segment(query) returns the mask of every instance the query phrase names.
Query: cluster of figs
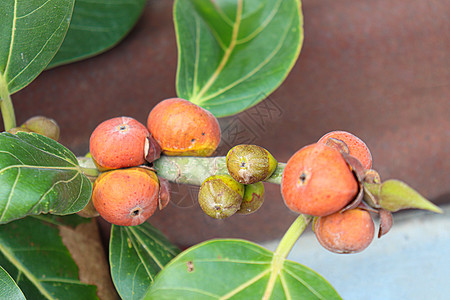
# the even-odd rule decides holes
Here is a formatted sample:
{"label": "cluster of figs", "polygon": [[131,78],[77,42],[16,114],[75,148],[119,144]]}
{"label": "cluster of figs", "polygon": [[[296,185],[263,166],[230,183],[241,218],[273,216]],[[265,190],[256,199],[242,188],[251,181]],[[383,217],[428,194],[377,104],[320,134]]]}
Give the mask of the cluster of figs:
{"label": "cluster of figs", "polygon": [[[375,229],[372,213],[380,216],[379,237],[388,232],[392,225],[392,214],[377,203],[375,197],[365,188],[366,184],[380,185],[381,181],[377,172],[372,169],[372,156],[366,144],[353,134],[343,131],[334,131],[325,135],[316,142],[297,151],[286,164],[280,163],[265,149],[256,145],[238,145],[230,149],[226,157],[227,174],[217,174],[205,179],[200,188],[198,198],[201,209],[211,218],[222,219],[235,214],[249,214],[259,209],[264,201],[264,186],[262,182],[269,179],[275,172],[281,176],[281,193],[288,208],[297,213],[314,216],[313,229],[320,244],[330,251],[338,253],[356,253],[368,247],[374,237]],[[149,113],[146,126],[131,117],[118,117],[107,120],[97,126],[90,137],[90,156],[101,173],[94,181],[91,203],[87,207],[111,223],[122,226],[132,226],[142,224],[159,209],[166,207],[170,200],[170,185],[166,179],[158,177],[151,164],[162,155],[175,156],[211,156],[219,146],[221,133],[217,119],[208,111],[184,99],[170,98],[160,102]],[[57,140],[59,136],[59,128],[53,120],[36,116],[12,131],[30,131],[40,133]]]}

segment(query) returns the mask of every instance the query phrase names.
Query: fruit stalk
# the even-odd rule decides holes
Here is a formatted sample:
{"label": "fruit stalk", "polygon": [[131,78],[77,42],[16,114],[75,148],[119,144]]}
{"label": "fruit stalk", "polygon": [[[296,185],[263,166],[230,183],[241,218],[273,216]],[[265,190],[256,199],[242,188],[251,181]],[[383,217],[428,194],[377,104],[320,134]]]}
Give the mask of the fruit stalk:
{"label": "fruit stalk", "polygon": [[280,242],[274,254],[272,262],[272,271],[271,276],[269,279],[263,299],[269,299],[274,285],[278,277],[283,266],[284,262],[295,243],[306,228],[312,219],[312,216],[300,214],[294,222],[287,231]]}
{"label": "fruit stalk", "polygon": [[[153,166],[157,172],[159,176],[173,182],[200,186],[206,178],[215,175],[224,174],[228,174],[226,163],[226,158],[222,156],[216,157],[189,157],[167,156],[160,156],[162,157],[153,162]],[[272,176],[264,181],[271,183],[280,184],[282,175],[286,163],[278,163],[277,167]]]}
{"label": "fruit stalk", "polygon": [[16,122],[14,110],[11,98],[7,88],[7,85],[4,79],[0,75],[0,107],[2,114],[4,125],[4,130],[7,131],[11,129],[12,128],[16,127]]}

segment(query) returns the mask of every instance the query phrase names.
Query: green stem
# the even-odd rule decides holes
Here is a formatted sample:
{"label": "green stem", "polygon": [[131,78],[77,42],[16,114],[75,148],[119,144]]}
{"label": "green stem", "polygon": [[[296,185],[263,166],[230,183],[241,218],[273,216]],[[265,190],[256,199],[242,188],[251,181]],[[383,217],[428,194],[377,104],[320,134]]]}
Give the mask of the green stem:
{"label": "green stem", "polygon": [[[200,186],[207,177],[219,174],[228,174],[225,159],[225,157],[187,157],[165,156],[161,156],[161,158],[152,163],[158,175],[170,181],[178,183],[196,185]],[[281,177],[286,163],[278,163],[278,167],[272,175],[266,182],[281,184]]]}
{"label": "green stem", "polygon": [[284,264],[285,260],[290,252],[295,243],[306,228],[312,219],[312,217],[308,215],[301,214],[294,222],[290,227],[283,237],[278,246],[274,254],[272,261],[272,271],[264,294],[263,299],[270,299],[276,280],[280,274]]}
{"label": "green stem", "polygon": [[14,110],[11,98],[5,81],[2,75],[0,75],[0,107],[2,114],[4,125],[4,130],[7,131],[11,129],[12,128],[16,127],[16,122]]}
{"label": "green stem", "polygon": [[290,227],[283,237],[278,246],[275,252],[275,256],[285,259],[300,236],[304,231],[312,219],[312,216],[300,214],[294,222]]}

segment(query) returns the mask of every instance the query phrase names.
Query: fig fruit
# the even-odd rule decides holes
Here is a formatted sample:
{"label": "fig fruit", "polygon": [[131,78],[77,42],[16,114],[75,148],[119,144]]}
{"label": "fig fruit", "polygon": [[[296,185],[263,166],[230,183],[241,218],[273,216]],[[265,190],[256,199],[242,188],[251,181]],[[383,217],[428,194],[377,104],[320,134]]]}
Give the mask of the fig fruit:
{"label": "fig fruit", "polygon": [[374,237],[375,227],[370,213],[364,210],[356,208],[343,212],[339,212],[323,217],[318,217],[314,220],[313,229],[317,239],[322,246],[328,250],[337,253],[356,253],[368,248]]}
{"label": "fig fruit", "polygon": [[60,129],[58,125],[55,120],[42,116],[36,116],[29,119],[23,124],[20,127],[25,128],[31,131],[48,137],[52,139],[57,141],[59,139],[60,135]]}
{"label": "fig fruit", "polygon": [[122,169],[110,171],[101,174],[96,180],[93,187],[92,199],[96,210],[104,219],[113,224],[123,226],[132,226],[141,224],[147,220],[155,211],[158,205],[159,191],[159,182],[155,173],[148,169],[135,167],[135,168]]}
{"label": "fig fruit", "polygon": [[286,205],[293,211],[314,216],[325,216],[337,212],[346,206],[357,195],[358,189],[358,182],[341,153],[335,149],[320,143],[316,143],[304,147],[298,151],[288,160],[282,176],[281,185],[281,192]]}
{"label": "fig fruit", "polygon": [[179,98],[170,98],[159,103],[153,108],[148,117],[147,126],[152,135],[161,147],[164,154],[168,155],[185,156],[210,156],[217,148],[220,142],[221,134],[219,125],[217,119],[208,111],[186,100]]}
{"label": "fig fruit", "polygon": [[322,143],[330,145],[327,141],[331,138],[340,141],[344,142],[348,148],[349,154],[357,158],[361,162],[365,169],[371,169],[372,165],[372,156],[370,151],[366,144],[362,140],[356,136],[348,132],[344,131],[333,131],[326,134],[319,139],[318,143]]}
{"label": "fig fruit", "polygon": [[209,216],[216,219],[222,219],[231,216],[239,210],[244,196],[244,185],[237,182],[229,175],[213,175],[215,176],[208,177],[202,184],[199,191],[198,199],[200,206],[205,213]]}
{"label": "fig fruit", "polygon": [[257,211],[262,205],[264,201],[264,196],[265,192],[263,182],[257,182],[257,183],[246,185],[242,202],[240,208],[237,213],[245,215],[250,214]]}
{"label": "fig fruit", "polygon": [[117,117],[105,121],[98,125],[93,132],[90,138],[90,152],[94,161],[101,171],[115,169],[138,166],[145,163],[145,143],[150,134],[145,126],[134,119],[129,117]]}
{"label": "fig fruit", "polygon": [[277,160],[265,149],[256,145],[238,145],[229,150],[226,159],[226,164],[230,175],[237,181],[243,184],[252,184],[260,181],[265,180],[271,176],[277,167]]}

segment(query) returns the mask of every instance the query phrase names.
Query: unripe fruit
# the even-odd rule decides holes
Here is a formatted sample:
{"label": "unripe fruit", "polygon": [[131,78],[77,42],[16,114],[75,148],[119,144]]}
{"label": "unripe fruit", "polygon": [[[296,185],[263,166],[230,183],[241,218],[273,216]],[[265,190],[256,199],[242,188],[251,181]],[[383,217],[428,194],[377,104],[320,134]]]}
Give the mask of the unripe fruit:
{"label": "unripe fruit", "polygon": [[98,177],[94,184],[92,196],[93,203],[97,211],[104,219],[113,224],[123,226],[132,226],[141,224],[147,220],[155,211],[158,205],[159,189],[159,182],[157,176],[153,171],[143,168],[130,168],[126,169],[115,170],[103,173]]}
{"label": "unripe fruit", "polygon": [[215,175],[206,179],[202,184],[199,192],[198,199],[200,206],[205,213],[212,218],[221,219],[231,216],[239,210],[244,196],[244,185],[237,182],[229,175]]}
{"label": "unripe fruit", "polygon": [[323,144],[318,143],[304,147],[295,153],[288,161],[283,173],[281,185],[281,190],[283,198],[287,206],[293,211],[314,216],[323,216],[331,214],[340,210],[354,198],[358,191],[358,184],[356,179],[340,152]]}
{"label": "unripe fruit", "polygon": [[145,163],[145,143],[148,136],[150,135],[146,127],[134,119],[129,117],[117,117],[103,122],[96,127],[90,138],[90,152],[93,159],[101,170],[115,169],[138,166]]}
{"label": "unripe fruit", "polygon": [[342,141],[348,146],[349,154],[357,158],[362,164],[366,169],[370,169],[372,166],[372,156],[370,151],[366,144],[360,139],[354,135],[348,132],[344,131],[333,131],[326,134],[319,139],[318,143],[322,143],[326,144],[329,138],[333,138]]}
{"label": "unripe fruit", "polygon": [[232,148],[228,153],[226,157],[226,162],[229,173],[235,180],[243,184],[252,184],[260,181],[265,180],[271,176],[277,167],[277,160],[265,149],[256,145],[239,145]]}
{"label": "unripe fruit", "polygon": [[52,139],[57,141],[59,139],[60,135],[60,129],[58,125],[55,120],[42,116],[36,116],[27,120],[21,127],[25,128],[31,131],[48,137]]}
{"label": "unripe fruit", "polygon": [[257,182],[257,183],[246,185],[243,199],[240,208],[237,213],[245,215],[250,214],[258,210],[262,205],[264,201],[264,196],[265,192],[263,182]]}
{"label": "unripe fruit", "polygon": [[219,125],[217,119],[208,111],[186,100],[178,98],[171,98],[163,101],[156,105],[150,113],[147,122],[147,126],[152,135],[161,147],[164,154],[168,155],[191,156],[210,156],[216,149],[220,142],[221,134]]}
{"label": "unripe fruit", "polygon": [[16,134],[18,132],[33,132],[30,129],[22,127],[14,127],[8,130],[8,132],[12,134]]}
{"label": "unripe fruit", "polygon": [[367,248],[373,240],[375,229],[373,220],[369,212],[361,209],[353,209],[343,212],[338,212],[328,216],[320,217],[316,218],[313,225],[313,229],[319,243],[328,250],[337,253],[357,253]]}

